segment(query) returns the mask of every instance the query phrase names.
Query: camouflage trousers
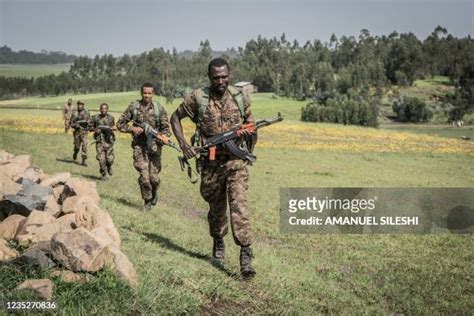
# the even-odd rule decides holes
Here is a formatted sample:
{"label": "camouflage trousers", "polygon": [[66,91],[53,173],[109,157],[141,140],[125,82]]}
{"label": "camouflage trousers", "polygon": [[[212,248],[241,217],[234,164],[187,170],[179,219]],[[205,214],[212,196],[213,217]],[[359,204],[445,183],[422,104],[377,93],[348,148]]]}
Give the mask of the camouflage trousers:
{"label": "camouflage trousers", "polygon": [[149,152],[146,146],[133,145],[133,164],[135,168],[140,174],[138,181],[139,186],[141,191],[142,198],[145,200],[149,200],[152,198],[153,192],[157,193],[156,192],[159,186],[160,182],[158,175],[161,170],[161,146],[155,151]]}
{"label": "camouflage trousers", "polygon": [[102,176],[106,175],[109,169],[113,164],[115,156],[114,155],[114,151],[113,144],[108,143],[104,141],[98,141],[100,142],[96,142],[96,159],[98,160],[100,168],[100,173]]}
{"label": "camouflage trousers", "polygon": [[209,203],[208,221],[210,229],[210,235],[214,238],[222,238],[228,233],[227,204],[229,204],[230,221],[234,240],[237,245],[242,246],[249,246],[252,242],[252,235],[250,227],[250,214],[247,205],[246,193],[248,189],[249,173],[246,161],[238,159],[233,160],[223,160],[207,161],[201,172],[201,185],[200,189],[202,197]]}
{"label": "camouflage trousers", "polygon": [[81,157],[83,160],[87,159],[87,149],[88,141],[87,137],[88,133],[83,131],[78,130],[74,130],[73,134],[74,144],[74,153],[78,153],[80,149],[81,151]]}

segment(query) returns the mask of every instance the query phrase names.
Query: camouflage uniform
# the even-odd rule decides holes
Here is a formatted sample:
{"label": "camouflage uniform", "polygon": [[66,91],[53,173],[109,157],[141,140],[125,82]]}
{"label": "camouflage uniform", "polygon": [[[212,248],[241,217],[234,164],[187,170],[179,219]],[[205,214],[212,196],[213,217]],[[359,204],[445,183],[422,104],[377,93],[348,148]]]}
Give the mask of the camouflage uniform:
{"label": "camouflage uniform", "polygon": [[[133,135],[131,146],[133,150],[133,164],[135,168],[140,174],[138,181],[141,191],[142,198],[146,201],[151,200],[154,194],[155,196],[160,183],[158,175],[161,170],[161,159],[162,143],[154,137],[148,149],[147,136],[143,133],[137,136]],[[121,116],[117,123],[118,131],[132,133],[131,127],[128,123],[135,119],[140,122],[146,123],[163,134],[170,136],[170,126],[166,110],[158,104],[160,112],[158,122],[156,117],[153,105],[146,106],[140,102],[137,108],[135,103],[131,103]],[[133,117],[136,108],[136,118]]]}
{"label": "camouflage uniform", "polygon": [[[201,173],[201,184],[200,191],[202,196],[209,204],[208,220],[210,229],[210,235],[216,239],[222,238],[228,233],[227,208],[227,203],[229,204],[230,218],[234,241],[241,246],[249,246],[252,242],[252,236],[250,228],[250,214],[247,204],[246,193],[248,189],[249,173],[246,161],[239,159],[222,148],[218,148],[219,152],[213,162],[201,158],[199,162],[202,168]],[[243,123],[250,123],[255,121],[251,113],[250,99],[242,93],[244,108],[243,119],[238,106],[228,89],[220,100],[214,99],[211,93],[208,105],[201,122],[201,146],[207,138],[239,126]],[[195,90],[190,95],[185,97],[184,102],[178,107],[177,111],[189,117],[196,124],[199,106],[196,98],[203,90]]]}
{"label": "camouflage uniform", "polygon": [[[106,176],[107,173],[111,174],[111,168],[113,164],[114,160],[114,150],[113,146],[115,141],[115,136],[112,131],[106,132],[103,131],[98,133],[94,133],[95,144],[97,153],[96,158],[99,162],[101,176]],[[114,117],[107,113],[106,115],[98,114],[92,117],[92,127],[94,130],[100,126],[107,126],[111,128],[115,127],[115,121]]]}
{"label": "camouflage uniform", "polygon": [[[83,110],[79,112],[75,111],[74,112],[71,118],[71,125],[74,129],[73,133],[74,143],[74,155],[78,155],[77,154],[82,148],[81,157],[84,162],[87,158],[87,146],[88,142],[87,137],[90,124],[90,116],[87,110],[83,108]],[[87,121],[82,128],[76,123],[79,121]]]}
{"label": "camouflage uniform", "polygon": [[63,116],[65,132],[66,132],[69,130],[70,126],[71,118],[73,114],[73,106],[72,104],[70,105],[66,103],[64,106],[63,112]]}

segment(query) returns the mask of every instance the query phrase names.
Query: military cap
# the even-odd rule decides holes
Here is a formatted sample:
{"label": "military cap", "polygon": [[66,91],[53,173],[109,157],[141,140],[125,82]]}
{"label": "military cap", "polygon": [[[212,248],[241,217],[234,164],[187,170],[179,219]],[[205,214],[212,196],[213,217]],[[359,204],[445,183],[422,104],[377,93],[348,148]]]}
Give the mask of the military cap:
{"label": "military cap", "polygon": [[81,104],[85,105],[84,101],[80,100],[79,101],[78,99],[77,104]]}

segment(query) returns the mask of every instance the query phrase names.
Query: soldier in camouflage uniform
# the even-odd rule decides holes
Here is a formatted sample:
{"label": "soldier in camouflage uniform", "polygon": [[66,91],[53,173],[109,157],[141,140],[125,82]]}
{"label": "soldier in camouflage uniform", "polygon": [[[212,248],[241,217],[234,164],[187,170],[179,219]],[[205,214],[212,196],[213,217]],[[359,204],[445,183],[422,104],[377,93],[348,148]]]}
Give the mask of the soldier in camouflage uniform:
{"label": "soldier in camouflage uniform", "polygon": [[81,155],[82,161],[82,166],[87,166],[87,146],[88,142],[87,138],[90,125],[90,116],[88,111],[84,107],[85,103],[79,99],[77,102],[77,111],[74,112],[71,118],[71,122],[70,126],[74,129],[73,134],[74,144],[74,148],[73,159],[76,160],[80,149],[82,149]]}
{"label": "soldier in camouflage uniform", "polygon": [[[233,155],[224,148],[217,148],[216,159],[211,161],[207,156],[199,158],[198,163],[201,168],[201,182],[200,191],[202,196],[209,204],[208,222],[210,229],[210,234],[213,238],[213,260],[222,265],[225,253],[224,238],[228,231],[227,204],[229,204],[231,227],[235,243],[241,247],[240,256],[241,275],[245,278],[253,278],[256,273],[251,264],[252,254],[250,246],[252,242],[252,236],[250,228],[250,214],[247,204],[246,193],[248,189],[249,174],[247,162]],[[184,137],[181,122],[182,118],[189,117],[197,126],[194,138],[197,147],[203,145],[206,139],[239,126],[243,123],[255,122],[251,112],[250,98],[229,84],[229,66],[225,60],[218,58],[211,61],[208,68],[208,74],[211,86],[207,88],[195,90],[189,95],[185,97],[183,102],[172,115],[171,120],[173,131],[186,158],[190,158],[196,155],[195,151],[186,141]]]}
{"label": "soldier in camouflage uniform", "polygon": [[100,172],[104,180],[108,179],[108,176],[113,174],[112,166],[114,161],[114,150],[113,146],[115,141],[115,136],[113,132],[115,125],[115,120],[113,116],[107,113],[109,108],[108,103],[102,103],[100,106],[100,114],[95,115],[92,117],[91,128],[94,132],[94,136],[96,147],[96,151],[97,153],[96,158],[99,162]]}
{"label": "soldier in camouflage uniform", "polygon": [[119,131],[133,134],[132,142],[131,146],[133,150],[133,164],[135,168],[140,174],[138,181],[141,190],[141,194],[144,201],[144,210],[148,211],[158,202],[158,189],[160,182],[158,175],[161,170],[161,155],[163,143],[159,140],[155,138],[148,138],[141,127],[128,124],[131,122],[146,123],[156,130],[169,137],[171,135],[167,113],[165,109],[158,103],[152,100],[154,93],[154,89],[153,85],[149,83],[144,83],[141,88],[142,99],[134,103],[131,103],[123,113],[117,123],[117,127]]}
{"label": "soldier in camouflage uniform", "polygon": [[64,106],[63,113],[63,117],[64,123],[65,133],[67,133],[70,127],[70,123],[73,112],[72,99],[70,98]]}

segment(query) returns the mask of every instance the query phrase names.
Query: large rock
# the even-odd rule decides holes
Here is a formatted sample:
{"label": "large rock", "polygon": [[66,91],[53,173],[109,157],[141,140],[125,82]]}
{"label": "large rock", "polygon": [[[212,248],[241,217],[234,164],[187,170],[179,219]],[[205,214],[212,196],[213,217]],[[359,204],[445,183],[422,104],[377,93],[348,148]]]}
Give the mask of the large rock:
{"label": "large rock", "polygon": [[58,185],[53,188],[53,195],[57,203],[62,205],[61,195],[64,189],[64,185]]}
{"label": "large rock", "polygon": [[31,157],[27,155],[21,155],[15,157],[8,160],[4,163],[0,165],[0,174],[4,174],[7,178],[12,179],[19,175],[23,174],[31,165]]}
{"label": "large rock", "polygon": [[26,217],[19,215],[15,214],[8,217],[3,221],[0,224],[0,238],[4,238],[7,240],[14,239],[15,236],[18,230],[22,226],[25,221]]}
{"label": "large rock", "polygon": [[12,262],[15,264],[27,265],[40,268],[41,269],[49,269],[55,267],[56,265],[46,254],[46,253],[38,248],[29,249],[19,257]]}
{"label": "large rock", "polygon": [[65,214],[69,214],[79,212],[86,210],[88,204],[95,205],[96,203],[95,199],[90,197],[86,195],[78,195],[67,198],[63,203],[62,208],[62,213]]}
{"label": "large rock", "polygon": [[3,150],[0,150],[0,164],[4,164],[5,163],[15,157],[14,156],[14,155],[7,152]]}
{"label": "large rock", "polygon": [[57,202],[54,196],[52,194],[45,199],[45,202],[44,211],[52,215],[52,216],[57,218],[60,215],[61,211],[61,207]]}
{"label": "large rock", "polygon": [[112,267],[114,262],[110,249],[90,232],[84,228],[79,228],[67,233],[59,233],[54,235],[51,242],[52,254],[54,260],[69,269],[75,272],[80,271],[96,272],[107,266]]}
{"label": "large rock", "polygon": [[128,282],[131,287],[137,287],[139,282],[138,281],[138,277],[136,272],[132,264],[127,257],[119,248],[114,245],[110,245],[108,246],[113,256],[113,269],[116,275],[120,278]]}
{"label": "large rock", "polygon": [[15,241],[21,245],[27,246],[32,243],[37,243],[37,242],[50,240],[52,236],[60,231],[60,227],[57,219],[48,213],[40,211],[32,211],[30,215],[26,219],[21,228],[17,233],[15,237]]}
{"label": "large rock", "polygon": [[119,234],[113,222],[111,217],[107,211],[103,210],[97,206],[92,204],[87,204],[85,209],[75,212],[76,216],[76,223],[77,227],[83,227],[90,231],[96,228],[100,227],[101,230],[108,234],[109,237],[113,240],[116,245],[120,247],[121,243],[121,239]]}
{"label": "large rock", "polygon": [[52,299],[53,289],[53,284],[51,280],[47,279],[31,279],[25,281],[18,286],[17,285],[17,290],[30,290],[32,291],[42,299],[46,300],[50,300]]}
{"label": "large rock", "polygon": [[77,195],[82,196],[88,196],[90,200],[94,202],[95,204],[99,204],[100,199],[96,189],[96,186],[95,182],[77,179],[78,178],[72,178],[66,182],[64,189],[61,195],[61,200],[64,202],[68,198]]}
{"label": "large rock", "polygon": [[27,179],[20,179],[21,190],[14,194],[9,194],[4,196],[4,200],[0,202],[0,209],[3,213],[8,215],[15,214],[19,214],[24,216],[28,216],[31,210],[34,209],[43,210],[46,203],[44,199],[49,195],[52,195],[53,191],[51,187],[44,187],[31,180]]}
{"label": "large rock", "polygon": [[39,183],[40,181],[44,176],[44,172],[40,169],[36,167],[33,166],[29,168],[24,172],[23,173],[16,176],[14,178],[15,181],[22,179],[26,179],[34,181],[35,183]]}
{"label": "large rock", "polygon": [[69,283],[70,282],[78,282],[83,281],[84,278],[81,275],[68,270],[55,270],[57,271],[52,271],[49,275],[49,277],[59,277],[61,281]]}
{"label": "large rock", "polygon": [[71,174],[68,172],[64,173],[59,173],[46,177],[44,177],[40,184],[43,186],[48,187],[55,187],[59,185],[63,185],[68,181],[71,179]]}
{"label": "large rock", "polygon": [[77,228],[76,219],[76,215],[74,214],[67,214],[58,218],[58,220],[60,227],[61,232],[65,233]]}
{"label": "large rock", "polygon": [[17,251],[10,248],[8,246],[5,240],[6,239],[0,238],[0,261],[3,261],[11,259],[16,257],[19,255]]}
{"label": "large rock", "polygon": [[15,182],[2,173],[0,173],[0,200],[2,200],[5,195],[16,195],[21,189],[21,185]]}

